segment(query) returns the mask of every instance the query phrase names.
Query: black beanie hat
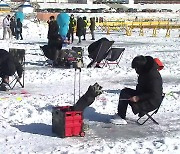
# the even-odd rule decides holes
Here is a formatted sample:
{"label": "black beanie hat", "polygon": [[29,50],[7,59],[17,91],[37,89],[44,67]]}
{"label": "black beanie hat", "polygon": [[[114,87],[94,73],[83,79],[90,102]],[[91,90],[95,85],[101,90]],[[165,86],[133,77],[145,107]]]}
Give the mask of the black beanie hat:
{"label": "black beanie hat", "polygon": [[134,68],[141,68],[146,64],[147,60],[145,56],[139,55],[141,56],[136,56],[133,60],[131,64],[131,67]]}

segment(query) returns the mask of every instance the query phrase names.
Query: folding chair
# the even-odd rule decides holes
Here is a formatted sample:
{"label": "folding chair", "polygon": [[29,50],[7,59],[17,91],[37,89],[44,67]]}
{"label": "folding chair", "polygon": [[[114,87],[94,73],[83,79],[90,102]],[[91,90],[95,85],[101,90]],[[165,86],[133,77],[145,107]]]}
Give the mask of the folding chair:
{"label": "folding chair", "polygon": [[21,64],[23,68],[22,78],[20,81],[18,76],[16,72],[11,78],[12,78],[10,81],[8,87],[9,85],[10,89],[13,89],[18,82],[23,89],[24,87],[24,83],[25,67],[25,49],[20,49],[10,48],[9,51],[11,53],[15,60],[16,60]]}
{"label": "folding chair", "polygon": [[[155,124],[159,125],[159,124],[152,116],[157,113],[161,105],[160,103],[160,106],[156,109],[153,111],[152,110],[150,114],[150,112],[146,113],[142,116],[138,118],[137,123],[141,125],[142,125],[148,121],[150,118]],[[165,96],[164,92],[162,96],[162,102]],[[146,115],[148,117],[145,119],[142,118]]]}
{"label": "folding chair", "polygon": [[125,48],[111,48],[109,51],[107,56],[104,60],[104,65],[102,66],[109,66],[109,68],[111,64],[115,64],[116,66],[120,67],[119,64],[119,63],[124,52]]}
{"label": "folding chair", "polygon": [[89,65],[92,65],[96,63],[98,64],[102,64],[100,62],[107,57],[109,49],[110,49],[114,42],[115,41],[103,41],[103,43],[102,41],[100,45],[99,43],[99,46],[95,49],[93,49],[97,51],[95,57],[94,55],[93,59]]}

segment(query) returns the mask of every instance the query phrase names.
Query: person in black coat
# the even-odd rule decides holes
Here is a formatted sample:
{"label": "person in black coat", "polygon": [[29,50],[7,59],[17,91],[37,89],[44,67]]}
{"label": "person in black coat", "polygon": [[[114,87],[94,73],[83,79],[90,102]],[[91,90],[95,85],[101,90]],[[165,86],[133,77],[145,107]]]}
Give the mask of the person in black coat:
{"label": "person in black coat", "polygon": [[22,33],[22,24],[20,20],[20,18],[17,19],[16,32],[16,39],[18,40],[20,35],[21,38],[19,39],[23,40]]}
{"label": "person in black coat", "polygon": [[[22,76],[23,69],[21,64],[7,51],[3,49],[0,49],[0,77],[2,78],[2,82],[1,85],[3,85],[5,83],[9,83],[9,76],[11,76],[15,74],[16,71],[17,73],[19,78],[23,77]],[[4,90],[6,90],[5,88]]]}
{"label": "person in black coat", "polygon": [[83,33],[83,40],[86,40],[86,32],[87,22],[88,24],[86,17],[83,17],[84,24]]}
{"label": "person in black coat", "polygon": [[78,36],[79,40],[80,41],[77,43],[81,43],[81,37],[83,34],[84,26],[84,22],[82,18],[80,17],[78,17],[77,22],[76,36]]}
{"label": "person in black coat", "polygon": [[48,30],[48,38],[47,36],[48,40],[56,40],[57,39],[57,35],[59,35],[59,27],[57,23],[57,21],[56,21],[54,16],[50,16],[50,20],[47,21],[49,27]]}
{"label": "person in black coat", "polygon": [[162,101],[163,90],[162,85],[162,79],[160,74],[158,70],[158,66],[157,64],[151,56],[142,56],[142,55],[134,58],[132,62],[132,66],[135,70],[138,75],[138,83],[136,87],[136,90],[128,88],[122,89],[120,95],[118,107],[118,112],[114,119],[111,119],[111,122],[115,124],[127,124],[126,120],[125,122],[126,117],[126,113],[128,104],[130,105],[134,114],[140,114],[137,116],[141,117],[146,113],[154,110],[159,107]]}
{"label": "person in black coat", "polygon": [[90,26],[89,26],[92,38],[91,40],[95,40],[94,29],[95,31],[95,18],[93,17],[91,18],[90,19]]}
{"label": "person in black coat", "polygon": [[63,41],[62,37],[59,34],[59,27],[57,21],[56,21],[54,16],[50,16],[49,20],[47,22],[49,26],[48,33],[48,45],[46,45],[42,47],[41,48],[46,56],[48,58],[52,60],[53,60],[53,65],[55,66],[57,62],[56,63],[60,50],[62,49]]}
{"label": "person in black coat", "polygon": [[10,19],[10,28],[13,36],[16,37],[16,25],[15,16],[12,16]]}

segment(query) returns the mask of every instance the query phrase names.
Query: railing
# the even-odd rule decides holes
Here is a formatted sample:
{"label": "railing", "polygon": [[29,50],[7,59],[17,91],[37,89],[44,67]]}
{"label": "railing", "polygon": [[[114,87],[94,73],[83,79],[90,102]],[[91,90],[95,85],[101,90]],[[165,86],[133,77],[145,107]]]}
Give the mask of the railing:
{"label": "railing", "polygon": [[[143,36],[144,34],[143,30],[145,29],[143,28],[152,29],[153,29],[153,36],[157,36],[157,30],[160,29],[165,29],[167,30],[166,35],[166,37],[169,37],[170,35],[170,29],[180,29],[180,22],[172,22],[168,20],[155,20],[153,21],[106,21],[99,23],[97,21],[96,26],[96,30],[98,30],[106,32],[108,34],[110,34],[111,31],[119,31],[123,29],[125,30],[127,36],[131,36],[132,35],[132,31],[134,28],[138,28],[140,29],[140,33],[139,35]],[[89,22],[88,25],[90,24]]]}

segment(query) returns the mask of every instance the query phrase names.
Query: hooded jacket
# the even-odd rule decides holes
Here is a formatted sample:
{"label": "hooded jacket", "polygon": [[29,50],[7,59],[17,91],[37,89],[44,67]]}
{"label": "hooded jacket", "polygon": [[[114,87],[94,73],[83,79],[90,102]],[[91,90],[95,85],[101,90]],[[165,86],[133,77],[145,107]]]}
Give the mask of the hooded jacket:
{"label": "hooded jacket", "polygon": [[10,20],[7,15],[3,20],[3,26],[4,28],[9,27],[10,27]]}
{"label": "hooded jacket", "polygon": [[54,21],[51,21],[47,24],[49,24],[48,37],[49,40],[53,40],[57,39],[57,38],[59,31],[59,27],[56,20],[52,20]]}
{"label": "hooded jacket", "polygon": [[77,36],[79,37],[83,35],[84,26],[84,22],[82,18],[80,16],[77,20],[77,24],[76,35]]}
{"label": "hooded jacket", "polygon": [[[138,79],[138,83],[136,87],[137,92],[140,99],[140,102],[146,101],[152,105],[152,109],[158,108],[162,101],[162,95],[163,91],[162,84],[162,79],[160,74],[158,70],[157,69],[158,67],[154,60],[151,56],[145,56],[147,60],[146,64],[144,65],[138,73],[139,74]],[[149,110],[151,110],[150,108]]]}

